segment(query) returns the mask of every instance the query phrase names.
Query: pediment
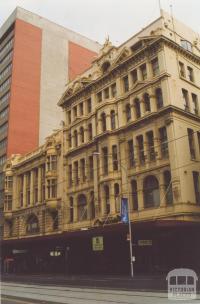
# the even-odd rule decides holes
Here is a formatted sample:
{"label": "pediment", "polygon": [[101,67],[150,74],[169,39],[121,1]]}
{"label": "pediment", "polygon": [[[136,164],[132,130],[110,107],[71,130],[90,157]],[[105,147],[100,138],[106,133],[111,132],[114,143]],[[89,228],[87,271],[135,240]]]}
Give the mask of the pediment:
{"label": "pediment", "polygon": [[130,49],[129,49],[125,47],[126,48],[123,48],[116,58],[113,63],[113,65],[116,65],[124,61],[131,53]]}

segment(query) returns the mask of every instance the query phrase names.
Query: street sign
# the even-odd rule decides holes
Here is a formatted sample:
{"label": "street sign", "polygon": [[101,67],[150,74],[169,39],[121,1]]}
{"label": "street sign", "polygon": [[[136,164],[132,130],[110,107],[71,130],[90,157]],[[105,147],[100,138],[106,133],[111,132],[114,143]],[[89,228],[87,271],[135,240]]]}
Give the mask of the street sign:
{"label": "street sign", "polygon": [[152,245],[152,240],[138,240],[138,245],[141,246],[152,246],[153,244]]}
{"label": "street sign", "polygon": [[92,247],[93,251],[103,251],[104,249],[103,236],[96,236],[98,237],[93,237],[92,240]]}

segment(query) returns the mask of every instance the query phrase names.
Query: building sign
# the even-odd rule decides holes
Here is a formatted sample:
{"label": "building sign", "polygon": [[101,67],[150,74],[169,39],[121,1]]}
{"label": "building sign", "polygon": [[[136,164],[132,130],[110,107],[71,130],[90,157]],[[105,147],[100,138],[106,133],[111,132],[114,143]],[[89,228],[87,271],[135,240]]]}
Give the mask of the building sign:
{"label": "building sign", "polygon": [[152,245],[152,240],[138,240],[138,245],[141,246],[152,246],[153,244]]}
{"label": "building sign", "polygon": [[128,223],[129,219],[128,214],[128,199],[126,198],[122,198],[121,201],[121,221],[124,223]]}
{"label": "building sign", "polygon": [[104,250],[103,237],[104,236],[96,236],[98,237],[93,237],[92,240],[92,247],[93,251],[102,251]]}

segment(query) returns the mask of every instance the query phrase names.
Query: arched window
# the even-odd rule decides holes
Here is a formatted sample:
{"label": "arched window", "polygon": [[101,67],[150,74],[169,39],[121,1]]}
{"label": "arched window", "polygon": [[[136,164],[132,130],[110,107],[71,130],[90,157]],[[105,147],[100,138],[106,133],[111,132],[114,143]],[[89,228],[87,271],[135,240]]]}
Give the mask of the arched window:
{"label": "arched window", "polygon": [[91,219],[94,219],[95,217],[95,206],[94,197],[94,193],[92,190],[90,193],[90,198],[91,212]]}
{"label": "arched window", "polygon": [[132,180],[131,182],[132,198],[133,210],[138,210],[138,195],[137,188],[137,184],[136,180]]}
{"label": "arched window", "polygon": [[166,203],[170,205],[171,204],[173,203],[173,195],[172,188],[171,175],[170,171],[164,171],[164,185],[165,191]]}
{"label": "arched window", "polygon": [[58,211],[54,211],[53,213],[52,211],[52,228],[53,230],[57,230],[58,228],[59,221],[58,220]]}
{"label": "arched window", "polygon": [[84,128],[82,127],[80,127],[80,142],[83,143],[84,143]]}
{"label": "arched window", "polygon": [[126,113],[126,118],[127,122],[131,120],[131,108],[129,103],[127,104],[126,105],[125,111]]}
{"label": "arched window", "polygon": [[89,124],[88,125],[88,140],[92,140],[93,135],[92,132],[92,123],[91,123]]}
{"label": "arched window", "polygon": [[110,113],[111,124],[111,128],[113,131],[116,127],[115,118],[115,112],[113,109]]}
{"label": "arched window", "polygon": [[157,179],[155,176],[151,175],[144,179],[143,187],[144,197],[144,206],[147,207],[154,207],[159,206],[160,202],[159,184]]}
{"label": "arched window", "polygon": [[140,102],[138,98],[137,97],[134,101],[135,110],[135,114],[137,119],[141,117]]}
{"label": "arched window", "polygon": [[77,130],[75,130],[74,133],[74,146],[77,147],[78,143],[78,137]]}
{"label": "arched window", "polygon": [[86,220],[87,218],[87,203],[86,196],[84,194],[80,194],[78,197],[77,208],[78,208],[77,212],[78,210],[78,220],[81,221]]}
{"label": "arched window", "polygon": [[119,185],[120,184],[116,183],[114,185],[114,192],[115,204],[116,212],[120,212],[120,195],[119,197],[120,191]]}
{"label": "arched window", "polygon": [[105,184],[104,189],[105,202],[106,206],[106,214],[109,214],[110,212],[110,200],[109,187],[110,186],[106,185]]}
{"label": "arched window", "polygon": [[147,93],[145,93],[143,98],[144,98],[145,111],[147,112],[151,111],[150,100],[149,94]]}
{"label": "arched window", "polygon": [[106,114],[103,112],[101,115],[101,120],[102,128],[102,132],[105,132],[107,128],[106,125]]}
{"label": "arched window", "polygon": [[70,197],[69,202],[69,220],[71,224],[74,220],[74,208],[73,197]]}
{"label": "arched window", "polygon": [[37,233],[39,232],[39,223],[38,219],[36,215],[32,214],[33,215],[30,215],[27,221],[27,223],[26,230],[28,234]]}
{"label": "arched window", "polygon": [[157,88],[155,92],[156,94],[155,93],[156,97],[157,107],[159,109],[163,107],[163,97],[161,88]]}
{"label": "arched window", "polygon": [[110,66],[110,62],[109,61],[105,61],[102,65],[101,68],[103,73],[107,71],[108,70]]}

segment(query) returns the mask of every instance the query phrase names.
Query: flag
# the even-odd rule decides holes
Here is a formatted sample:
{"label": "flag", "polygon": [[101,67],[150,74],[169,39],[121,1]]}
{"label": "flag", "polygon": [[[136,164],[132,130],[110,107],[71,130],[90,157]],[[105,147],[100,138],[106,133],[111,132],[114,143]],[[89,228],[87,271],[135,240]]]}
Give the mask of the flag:
{"label": "flag", "polygon": [[128,214],[128,199],[126,198],[122,198],[121,201],[121,221],[124,223],[128,223],[129,219]]}

